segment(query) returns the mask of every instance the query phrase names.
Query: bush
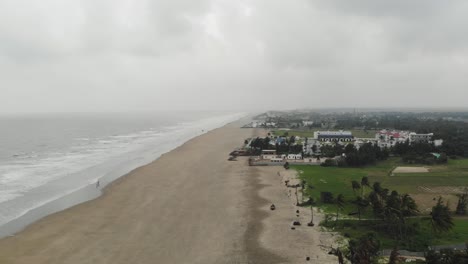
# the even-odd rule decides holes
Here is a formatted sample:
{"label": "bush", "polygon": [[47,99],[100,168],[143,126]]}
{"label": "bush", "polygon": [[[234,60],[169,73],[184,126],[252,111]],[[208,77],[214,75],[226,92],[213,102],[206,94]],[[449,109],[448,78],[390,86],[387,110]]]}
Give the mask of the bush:
{"label": "bush", "polygon": [[329,158],[327,159],[322,163],[321,164],[322,167],[329,167],[336,166],[336,163],[334,159],[331,159]]}

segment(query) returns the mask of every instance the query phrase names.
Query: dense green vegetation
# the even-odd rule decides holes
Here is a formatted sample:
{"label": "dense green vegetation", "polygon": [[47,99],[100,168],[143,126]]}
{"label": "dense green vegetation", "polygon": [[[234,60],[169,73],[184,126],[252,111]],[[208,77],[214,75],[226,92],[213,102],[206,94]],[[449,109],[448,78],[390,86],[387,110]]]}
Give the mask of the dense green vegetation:
{"label": "dense green vegetation", "polygon": [[[457,121],[445,120],[441,118],[437,119],[433,118],[427,118],[425,113],[385,113],[384,115],[362,118],[364,117],[343,116],[338,118],[337,123],[337,127],[343,129],[358,127],[363,127],[370,129],[390,128],[400,130],[407,130],[419,133],[434,133],[434,138],[439,139],[443,139],[444,141],[441,151],[451,155],[468,156],[468,123]],[[437,116],[436,113],[431,113],[431,116]],[[445,115],[449,115],[448,113],[444,113]]]}
{"label": "dense green vegetation", "polygon": [[409,224],[412,225],[417,226],[419,232],[414,234],[406,240],[403,240],[399,242],[395,241],[391,234],[387,232],[381,232],[375,227],[378,227],[380,222],[372,220],[364,220],[360,221],[347,219],[339,220],[337,222],[331,221],[322,223],[322,226],[338,231],[346,237],[349,238],[357,238],[370,231],[374,231],[374,232],[381,243],[381,248],[387,249],[391,249],[397,245],[399,249],[407,249],[415,251],[424,251],[428,249],[428,245],[441,245],[462,244],[468,241],[468,220],[464,219],[454,219],[454,228],[446,233],[435,234],[431,229],[429,219],[419,218],[412,219],[409,219]]}
{"label": "dense green vegetation", "polygon": [[[423,192],[418,186],[432,187],[449,186],[468,186],[468,159],[449,160],[447,165],[432,166],[429,173],[398,174],[391,176],[391,171],[397,166],[402,165],[399,158],[391,158],[385,161],[378,162],[375,166],[368,166],[360,168],[327,167],[317,166],[293,166],[299,173],[301,178],[306,184],[306,195],[313,198],[317,206],[324,210],[326,214],[334,216],[339,212],[339,222],[329,221],[325,226],[335,228],[344,235],[354,238],[370,230],[375,231],[384,248],[393,248],[398,240],[399,247],[411,250],[424,250],[427,245],[453,244],[462,243],[468,240],[468,219],[455,218],[453,230],[446,229],[450,232],[438,232],[432,229],[429,213],[425,211],[419,213],[416,218],[411,217],[403,219],[403,215],[400,215],[399,221],[405,224],[405,235],[400,237],[395,236],[395,231],[402,230],[397,220],[392,228],[388,226],[382,219],[390,220],[383,217],[371,202],[372,194],[375,190],[374,183],[378,182],[385,194],[386,200],[393,195],[391,190],[395,190],[395,198],[401,200],[405,193],[416,194]],[[340,193],[344,202],[339,205],[334,202]],[[382,208],[393,202],[385,200]],[[358,213],[362,214],[362,221],[357,221]],[[441,203],[441,208],[445,207],[445,203]],[[444,209],[439,211],[443,215]],[[388,229],[393,228],[393,233]]]}
{"label": "dense green vegetation", "polygon": [[[276,154],[302,153],[303,149],[302,144],[295,144],[295,137],[291,136],[290,138],[287,138],[280,143],[275,142],[274,140],[269,137],[261,138],[258,137],[253,139],[250,144],[251,150],[251,155],[260,155],[262,150],[276,150]],[[276,143],[272,145],[271,142]]]}

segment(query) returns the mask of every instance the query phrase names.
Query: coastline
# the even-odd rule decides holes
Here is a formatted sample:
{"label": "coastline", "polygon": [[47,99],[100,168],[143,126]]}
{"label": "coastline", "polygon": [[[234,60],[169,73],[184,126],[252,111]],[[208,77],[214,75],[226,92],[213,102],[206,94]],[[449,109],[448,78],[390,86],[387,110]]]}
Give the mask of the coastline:
{"label": "coastline", "polygon": [[[238,114],[235,120],[230,119],[219,126],[206,130],[190,136],[178,144],[169,148],[163,146],[161,151],[157,156],[142,162],[139,161],[135,164],[129,164],[123,167],[112,168],[106,173],[99,177],[94,181],[78,187],[61,195],[45,201],[40,205],[25,211],[9,221],[0,224],[0,239],[14,235],[24,229],[29,225],[33,224],[43,218],[56,213],[67,209],[85,202],[91,201],[100,197],[106,190],[110,186],[116,181],[131,174],[139,168],[154,162],[166,154],[182,146],[191,140],[210,132],[211,131],[239,121],[247,117],[243,114]],[[32,196],[37,196],[48,191],[48,184],[37,188]],[[68,181],[67,177],[50,182],[53,185],[62,185]],[[17,201],[6,201],[5,204],[13,204]],[[19,197],[27,202],[31,198],[23,197]],[[19,203],[24,205],[24,202]]]}
{"label": "coastline", "polygon": [[[105,188],[102,195],[94,199],[42,218],[15,235],[0,240],[0,263],[14,264],[21,263],[118,263],[256,263],[305,263],[306,255],[320,255],[319,259],[325,261],[324,253],[315,239],[319,231],[315,230],[312,235],[306,230],[290,230],[290,218],[294,208],[276,173],[278,168],[269,167],[261,168],[248,166],[247,160],[242,158],[237,161],[227,161],[228,153],[241,144],[245,138],[264,135],[266,131],[262,129],[240,129],[240,122],[232,122],[226,125],[194,138],[149,164],[138,168],[114,181]],[[278,210],[273,212],[269,210],[270,203],[278,204]]]}
{"label": "coastline", "polygon": [[252,136],[253,130],[239,128],[239,122],[232,122],[226,125],[194,138],[149,164],[138,168],[110,184],[99,197],[45,217],[33,223],[17,234],[0,240],[0,263],[153,263],[157,261],[161,263],[246,263],[248,258],[245,253],[246,249],[242,239],[248,224],[248,213],[249,199],[247,194],[255,190],[247,183],[248,175],[244,166],[236,162],[227,161],[228,153],[246,138]]}

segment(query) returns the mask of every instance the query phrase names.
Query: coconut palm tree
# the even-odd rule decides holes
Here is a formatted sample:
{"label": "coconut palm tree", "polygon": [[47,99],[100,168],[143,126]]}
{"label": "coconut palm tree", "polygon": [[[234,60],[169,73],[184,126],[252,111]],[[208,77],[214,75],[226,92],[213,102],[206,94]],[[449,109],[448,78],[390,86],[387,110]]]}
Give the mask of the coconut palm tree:
{"label": "coconut palm tree", "polygon": [[337,207],[336,220],[337,223],[339,216],[339,211],[343,209],[345,204],[344,196],[341,194],[339,194],[335,199],[335,203]]}
{"label": "coconut palm tree", "polygon": [[363,176],[365,177],[362,177],[361,182],[361,196],[363,196],[364,189],[364,185],[365,186],[370,188],[370,185],[369,180],[367,176]]}
{"label": "coconut palm tree", "polygon": [[374,216],[375,219],[380,218],[383,220],[384,203],[383,203],[379,197],[379,195],[373,191],[369,193],[368,197],[369,201],[372,205],[372,208]]}
{"label": "coconut palm tree", "polygon": [[369,206],[369,201],[359,196],[358,196],[354,202],[356,205],[358,212],[358,217],[360,221],[361,219],[361,215],[364,210]]}
{"label": "coconut palm tree", "polygon": [[449,208],[447,204],[445,205],[444,206],[442,197],[439,197],[439,198],[436,205],[432,208],[432,210],[430,214],[430,219],[432,230],[436,233],[448,232],[452,229],[454,225],[452,217],[449,212]]}
{"label": "coconut palm tree", "polygon": [[352,187],[354,194],[355,196],[356,194],[356,190],[358,190],[362,187],[361,186],[358,181],[353,180],[352,183]]}
{"label": "coconut palm tree", "polygon": [[382,194],[383,190],[382,186],[381,186],[380,182],[375,182],[372,187],[373,191],[380,196]]}
{"label": "coconut palm tree", "polygon": [[353,264],[367,264],[374,263],[376,257],[377,257],[380,246],[380,242],[374,233],[369,233],[356,240],[353,239],[349,241],[348,249],[348,253],[345,257]]}
{"label": "coconut palm tree", "polygon": [[404,217],[416,215],[419,211],[416,203],[414,199],[408,194],[404,194],[401,199],[401,207],[402,213]]}
{"label": "coconut palm tree", "polygon": [[311,196],[310,195],[309,202],[310,200],[311,216],[311,221],[306,225],[310,226],[314,226],[313,217],[314,219],[313,206],[315,203],[314,198]]}

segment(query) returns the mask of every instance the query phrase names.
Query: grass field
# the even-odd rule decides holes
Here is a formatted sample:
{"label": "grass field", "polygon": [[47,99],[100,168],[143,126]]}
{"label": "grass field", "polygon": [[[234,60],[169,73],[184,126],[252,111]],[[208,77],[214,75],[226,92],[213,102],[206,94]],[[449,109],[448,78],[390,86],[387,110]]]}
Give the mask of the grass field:
{"label": "grass field", "polygon": [[[314,137],[314,132],[317,131],[323,131],[328,129],[324,129],[314,128],[315,129],[301,130],[277,130],[270,132],[277,136],[283,136],[287,131],[288,135],[289,136],[293,136],[291,135],[302,137]],[[377,131],[375,130],[366,130],[368,131],[360,130],[348,130],[346,131],[351,131],[354,137],[363,138],[374,138]],[[337,130],[335,129],[329,129],[332,130]]]}
{"label": "grass field", "polygon": [[[395,190],[402,194],[409,193],[417,201],[421,214],[426,215],[430,209],[435,203],[434,198],[442,195],[446,201],[451,197],[450,204],[456,205],[456,196],[452,194],[448,195],[445,191],[444,187],[451,187],[449,189],[456,187],[468,186],[468,159],[463,159],[451,160],[445,165],[425,166],[430,169],[428,173],[418,173],[398,174],[390,176],[393,169],[398,166],[409,166],[401,163],[399,158],[391,158],[372,166],[368,166],[361,168],[347,168],[312,166],[293,166],[292,168],[298,171],[301,178],[314,188],[305,191],[307,196],[312,196],[317,201],[317,205],[327,213],[336,213],[336,206],[332,204],[324,204],[320,202],[320,192],[327,191],[333,193],[335,198],[338,194],[343,194],[347,203],[340,217],[349,217],[348,214],[356,211],[355,205],[349,201],[354,200],[356,196],[351,187],[351,180],[361,181],[362,177],[368,176],[371,185],[375,182],[380,182],[383,188],[387,188],[391,190]],[[462,242],[468,241],[468,219],[463,219],[457,218],[454,230],[444,236],[438,237],[433,241],[434,245],[445,244],[456,244]],[[355,231],[351,230],[343,230],[342,233],[356,234],[364,232],[365,227],[360,228],[358,226]],[[362,218],[373,218],[369,209],[367,211]],[[427,238],[422,234],[418,239],[423,240]],[[370,188],[364,188],[364,193],[370,192]],[[390,239],[387,244],[395,242]],[[383,240],[388,239],[383,234]],[[421,246],[420,240],[416,246]],[[426,189],[418,188],[423,185]],[[425,231],[430,233],[429,229]]]}
{"label": "grass field", "polygon": [[[394,168],[401,165],[409,166],[401,163],[399,158],[391,158],[372,166],[368,166],[361,168],[347,168],[333,167],[311,166],[293,166],[294,169],[298,170],[301,178],[314,187],[310,194],[316,198],[320,198],[320,191],[329,191],[336,195],[342,194],[348,199],[353,199],[355,196],[351,187],[351,180],[361,181],[362,177],[368,176],[371,183],[380,182],[384,188],[388,188],[403,193],[416,194],[424,192],[419,186],[435,187],[448,186],[468,186],[468,159],[449,160],[448,164],[435,166],[425,166],[430,169],[428,173],[419,173],[397,174],[393,176],[389,176]],[[371,191],[367,188],[364,188],[364,192]]]}

